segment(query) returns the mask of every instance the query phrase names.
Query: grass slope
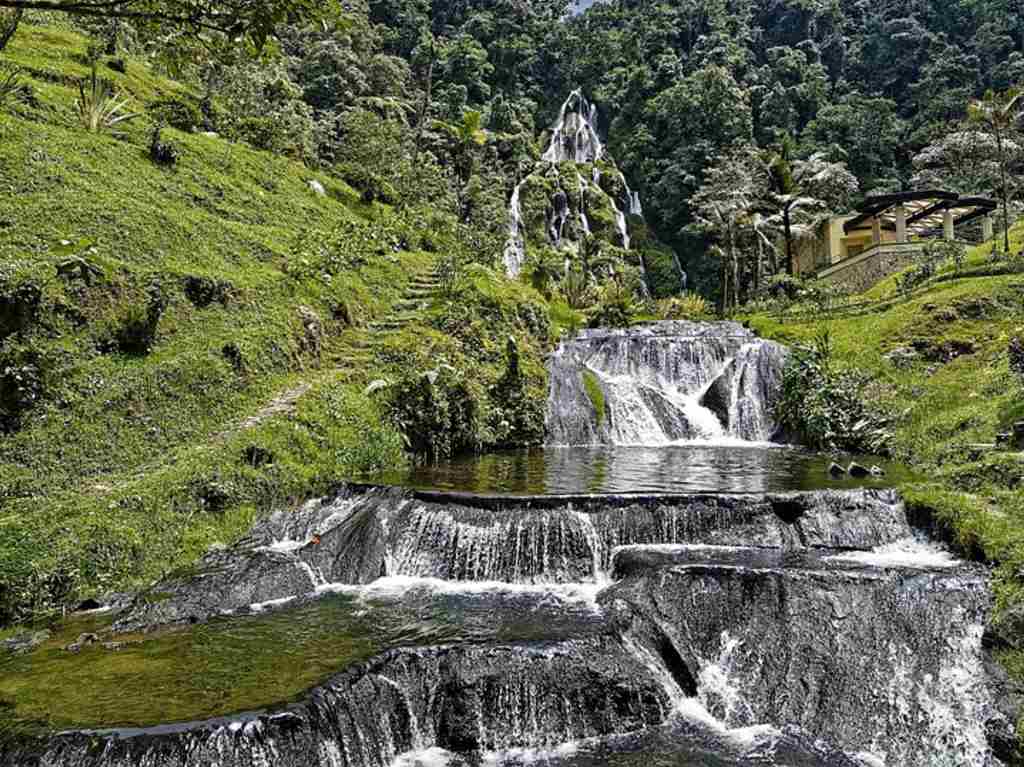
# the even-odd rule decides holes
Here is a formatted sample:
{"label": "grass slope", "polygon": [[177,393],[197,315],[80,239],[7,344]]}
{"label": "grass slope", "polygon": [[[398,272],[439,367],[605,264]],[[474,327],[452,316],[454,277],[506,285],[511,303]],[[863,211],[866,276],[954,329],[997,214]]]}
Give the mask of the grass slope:
{"label": "grass slope", "polygon": [[[862,297],[866,300],[894,299],[888,306],[847,318],[780,322],[778,317],[759,315],[746,318],[762,335],[790,344],[809,343],[821,331],[829,331],[840,363],[870,372],[875,380],[870,396],[876,406],[894,415],[894,453],[928,480],[900,488],[911,505],[933,512],[966,551],[997,564],[994,583],[998,603],[995,626],[1009,647],[1002,658],[1017,678],[1024,681],[1024,583],[1024,454],[978,450],[971,446],[993,442],[996,435],[1024,417],[1024,388],[1008,367],[1008,345],[1012,337],[1024,335],[1024,276],[1015,265],[991,263],[991,244],[973,249],[960,273],[949,265],[907,299],[899,298],[895,274]],[[915,348],[921,356],[900,365],[885,357],[893,350]],[[1023,224],[1013,231],[1013,253],[1024,245]]]}
{"label": "grass slope", "polygon": [[[364,204],[354,190],[326,173],[210,135],[163,130],[181,153],[175,168],[160,168],[148,158],[148,119],[129,122],[125,137],[86,133],[76,117],[77,82],[88,73],[85,38],[68,31],[24,24],[2,57],[19,66],[35,98],[0,109],[0,326],[10,319],[12,303],[29,286],[41,296],[27,320],[0,330],[0,393],[10,394],[26,377],[37,385],[18,429],[0,437],[0,625],[58,608],[106,590],[135,587],[195,560],[212,544],[232,542],[261,513],[323,492],[342,479],[403,464],[403,439],[382,415],[379,400],[363,393],[369,379],[400,367],[406,373],[438,364],[428,347],[446,348],[451,362],[466,363],[465,347],[495,363],[480,379],[498,379],[508,327],[499,323],[464,341],[443,327],[416,330],[416,322],[438,326],[437,313],[409,307],[407,287],[428,283],[444,243],[435,213]],[[129,59],[125,75],[100,67],[136,112],[157,100],[187,96],[182,86],[151,71],[148,63]],[[485,270],[462,291],[503,317],[510,306],[543,307],[536,295]],[[128,318],[144,314],[154,289],[168,302],[149,353],[120,352],[116,341]],[[547,338],[545,324],[523,350],[533,379],[544,374],[536,360]],[[97,270],[90,280],[57,272],[74,253]],[[327,192],[321,196],[309,186],[315,179]],[[376,330],[401,316],[393,331]],[[198,284],[214,296],[195,295]]]}

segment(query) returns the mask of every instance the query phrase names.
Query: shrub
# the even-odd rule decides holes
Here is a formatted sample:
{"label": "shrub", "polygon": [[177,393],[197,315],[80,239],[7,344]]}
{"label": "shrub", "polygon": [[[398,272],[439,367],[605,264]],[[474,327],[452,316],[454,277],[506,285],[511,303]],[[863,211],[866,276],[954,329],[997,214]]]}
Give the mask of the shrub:
{"label": "shrub", "polygon": [[133,304],[122,317],[116,333],[117,346],[123,353],[140,355],[147,354],[154,344],[159,322],[168,302],[160,286],[154,282],[147,289],[147,300],[145,304]]}
{"label": "shrub", "polygon": [[869,379],[859,371],[836,368],[830,335],[826,332],[818,336],[812,346],[795,347],[784,371],[780,396],[776,409],[780,423],[811,448],[870,453],[887,453],[892,436],[888,428],[888,419],[871,408],[863,397]]}
{"label": "shrub", "polygon": [[600,327],[609,327],[620,328],[627,327],[631,324],[636,313],[636,308],[632,292],[627,288],[613,281],[602,290],[597,304],[588,314],[588,325],[593,328]]}
{"label": "shrub", "polygon": [[593,305],[595,295],[588,274],[578,267],[574,266],[566,274],[561,285],[561,292],[570,309],[581,310]]}
{"label": "shrub", "polygon": [[191,101],[181,98],[171,97],[150,102],[145,109],[157,124],[164,124],[184,132],[193,132],[203,124],[203,116],[198,106]]}
{"label": "shrub", "polygon": [[341,163],[335,166],[335,173],[347,183],[361,193],[363,202],[369,204],[377,201],[387,204],[397,204],[398,196],[394,188],[389,182],[365,167],[355,163]]}
{"label": "shrub", "polygon": [[234,294],[236,289],[230,282],[196,275],[189,275],[183,278],[183,287],[186,298],[194,305],[199,308],[205,308],[215,302],[226,305]]}
{"label": "shrub", "polygon": [[1019,337],[1015,337],[1010,341],[1008,350],[1009,354],[1009,363],[1011,371],[1016,374],[1021,383],[1024,384],[1024,341]]}
{"label": "shrub", "polygon": [[3,108],[7,102],[12,101],[19,96],[22,91],[23,87],[20,68],[5,62],[0,62],[0,108]]}
{"label": "shrub", "polygon": [[176,164],[179,154],[178,150],[173,144],[163,141],[161,137],[162,127],[159,124],[154,127],[151,137],[149,151],[151,160],[158,165],[168,167],[172,167]]}
{"label": "shrub", "polygon": [[404,436],[409,447],[414,453],[430,456],[435,459],[450,457],[459,453],[478,449],[482,441],[480,436],[481,418],[481,393],[472,382],[450,366],[444,365],[427,373],[412,373],[405,376],[388,389],[389,395],[388,409],[392,420]]}
{"label": "shrub", "polygon": [[94,62],[90,77],[79,82],[78,112],[81,123],[91,133],[109,132],[114,135],[124,135],[116,126],[138,117],[140,113],[132,113],[125,111],[128,99],[118,99],[110,82],[99,77]]}
{"label": "shrub", "polygon": [[657,305],[657,314],[667,320],[695,320],[709,317],[713,309],[704,297],[692,292],[687,292],[682,295],[660,300]]}
{"label": "shrub", "polygon": [[10,433],[18,429],[24,414],[34,406],[42,397],[44,389],[42,362],[41,356],[34,348],[26,345],[9,343],[0,348],[0,433]]}
{"label": "shrub", "polygon": [[935,264],[931,261],[925,261],[908,269],[896,277],[896,284],[897,290],[907,298],[917,288],[933,276],[935,272]]}

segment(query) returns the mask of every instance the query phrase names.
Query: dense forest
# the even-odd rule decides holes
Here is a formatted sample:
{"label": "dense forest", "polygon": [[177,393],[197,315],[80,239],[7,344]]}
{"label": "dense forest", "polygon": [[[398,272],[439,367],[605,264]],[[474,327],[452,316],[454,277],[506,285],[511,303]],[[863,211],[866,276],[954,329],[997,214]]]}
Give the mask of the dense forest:
{"label": "dense forest", "polygon": [[[670,3],[620,1],[594,4],[585,11],[571,2],[358,0],[338,9],[326,4],[266,4],[267,19],[253,14],[263,47],[223,45],[198,44],[157,19],[143,25],[84,17],[110,54],[120,49],[147,53],[201,92],[202,127],[339,172],[374,195],[443,200],[479,236],[477,259],[495,259],[507,232],[503,212],[514,187],[535,162],[563,99],[577,87],[596,104],[609,151],[646,204],[647,222],[657,237],[677,252],[700,292],[721,299],[721,253],[710,245],[725,238],[721,216],[711,211],[723,196],[713,183],[699,195],[716,163],[719,177],[746,179],[736,186],[771,230],[783,210],[796,223],[810,224],[827,211],[842,211],[872,193],[938,185],[966,193],[996,195],[998,182],[990,138],[968,120],[970,104],[990,91],[996,98],[1024,80],[1024,12],[1006,0],[959,0],[955,2],[782,2],[758,0]],[[661,296],[680,288],[671,260],[651,254],[652,288]],[[740,279],[738,299],[752,297],[769,273],[791,267],[779,258]],[[1021,160],[1015,144],[1012,161],[998,163],[1019,178]],[[793,204],[804,197],[816,200],[816,207]]]}

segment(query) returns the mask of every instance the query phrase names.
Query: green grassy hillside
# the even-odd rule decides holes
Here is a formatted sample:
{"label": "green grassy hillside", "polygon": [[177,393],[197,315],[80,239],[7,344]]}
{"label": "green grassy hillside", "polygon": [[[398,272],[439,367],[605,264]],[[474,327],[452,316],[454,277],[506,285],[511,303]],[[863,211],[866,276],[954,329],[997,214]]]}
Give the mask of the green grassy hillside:
{"label": "green grassy hillside", "polygon": [[[830,334],[837,363],[866,372],[872,379],[866,397],[872,407],[891,418],[892,446],[895,457],[912,465],[923,480],[901,489],[911,505],[934,514],[965,551],[996,564],[997,632],[1006,643],[1005,662],[1024,680],[1024,468],[1024,453],[979,449],[1024,416],[1024,383],[1009,367],[1008,345],[1013,337],[1024,337],[1024,268],[1019,259],[992,262],[990,244],[972,250],[959,271],[950,263],[907,297],[898,290],[899,275],[894,275],[863,296],[851,297],[851,302],[880,302],[857,312],[812,320],[794,320],[784,315],[757,315],[746,318],[761,334],[791,344],[809,344],[825,330]],[[1012,252],[1019,252],[1024,241],[1024,224],[1014,231]]]}
{"label": "green grassy hillside", "polygon": [[[129,59],[124,74],[99,66],[141,118],[128,122],[123,136],[88,133],[77,116],[78,81],[89,73],[85,39],[71,32],[25,24],[3,55],[20,68],[30,95],[0,110],[0,416],[0,605],[0,626],[107,590],[131,587],[195,559],[212,543],[232,541],[262,512],[324,491],[342,479],[405,462],[402,437],[383,413],[386,397],[363,393],[369,381],[416,375],[441,363],[478,369],[483,398],[503,379],[507,336],[516,334],[531,387],[543,386],[540,352],[549,339],[546,311],[539,297],[483,268],[437,278],[438,261],[458,249],[453,220],[433,211],[364,203],[357,192],[327,173],[213,136],[165,128],[163,138],[176,146],[180,156],[174,168],[159,167],[149,157],[152,106],[170,98],[195,102],[181,86],[152,72],[148,63]],[[480,308],[476,325],[453,322],[456,301]],[[497,442],[517,436],[495,427],[484,435]],[[506,422],[490,411],[482,421]]]}

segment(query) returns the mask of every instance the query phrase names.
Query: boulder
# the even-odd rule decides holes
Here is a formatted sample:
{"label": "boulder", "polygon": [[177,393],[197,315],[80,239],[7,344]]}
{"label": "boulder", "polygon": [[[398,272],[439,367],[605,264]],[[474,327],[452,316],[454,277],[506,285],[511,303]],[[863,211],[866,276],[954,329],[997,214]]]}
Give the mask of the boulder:
{"label": "boulder", "polygon": [[327,197],[327,192],[323,185],[317,179],[312,179],[307,182],[308,187],[315,196],[320,197]]}
{"label": "boulder", "polygon": [[828,470],[829,475],[834,478],[840,478],[846,476],[847,470],[842,466],[835,462],[832,462],[829,467]]}
{"label": "boulder", "polygon": [[858,478],[865,478],[871,475],[871,471],[866,467],[855,462],[851,462],[846,470],[851,477]]}

